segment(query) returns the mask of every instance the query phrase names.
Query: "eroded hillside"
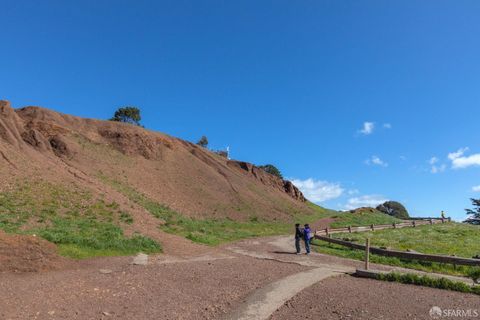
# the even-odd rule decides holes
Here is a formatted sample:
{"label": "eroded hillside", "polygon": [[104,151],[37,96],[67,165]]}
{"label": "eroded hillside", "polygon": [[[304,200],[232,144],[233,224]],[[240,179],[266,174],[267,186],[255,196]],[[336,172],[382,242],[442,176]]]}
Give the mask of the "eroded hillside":
{"label": "eroded hillside", "polygon": [[[185,222],[184,217],[194,222],[215,220],[236,221],[291,221],[292,216],[300,214],[311,214],[315,212],[302,194],[291,182],[282,180],[246,162],[229,160],[206,149],[186,141],[124,123],[86,119],[63,114],[39,107],[12,108],[8,102],[0,101],[0,192],[5,200],[1,207],[0,228],[5,229],[26,230],[34,228],[43,223],[51,226],[61,222],[48,217],[48,209],[61,217],[68,218],[75,214],[82,218],[88,218],[88,213],[97,210],[106,214],[96,220],[100,223],[107,223],[118,227],[129,237],[144,235],[168,243],[168,236],[159,231],[159,226],[164,225],[166,231],[171,231],[173,222]],[[191,229],[203,227],[189,224],[184,234],[192,239],[196,236]],[[9,209],[5,199],[14,202]],[[22,216],[23,209],[30,213]],[[181,242],[174,241],[176,246],[181,246]],[[27,205],[22,199],[30,199]]]}

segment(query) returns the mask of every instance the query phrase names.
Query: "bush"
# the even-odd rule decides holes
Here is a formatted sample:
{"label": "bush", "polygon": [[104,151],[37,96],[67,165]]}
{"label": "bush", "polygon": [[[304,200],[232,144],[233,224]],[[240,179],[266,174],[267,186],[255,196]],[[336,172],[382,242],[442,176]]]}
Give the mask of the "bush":
{"label": "bush", "polygon": [[266,164],[268,165],[263,165],[258,167],[268,173],[278,177],[278,178],[283,179],[283,177],[279,169],[273,165],[271,164]]}
{"label": "bush", "polygon": [[197,141],[197,145],[198,145],[205,148],[208,146],[209,142],[208,143],[208,138],[206,136],[202,136],[198,142]]}
{"label": "bush", "polygon": [[117,110],[114,115],[110,120],[111,121],[123,122],[133,124],[139,126],[140,126],[140,119],[141,121],[140,111],[137,107],[131,106],[125,106],[127,107],[122,107]]}
{"label": "bush", "polygon": [[395,201],[388,201],[383,204],[379,205],[376,209],[384,213],[397,218],[402,219],[409,219],[410,217],[408,212],[404,206],[400,203]]}

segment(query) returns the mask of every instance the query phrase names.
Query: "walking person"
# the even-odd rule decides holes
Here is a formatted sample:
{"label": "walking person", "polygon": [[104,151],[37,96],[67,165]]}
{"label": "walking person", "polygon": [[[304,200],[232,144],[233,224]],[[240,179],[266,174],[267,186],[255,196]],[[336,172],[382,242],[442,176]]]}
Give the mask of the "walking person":
{"label": "walking person", "polygon": [[303,233],[305,245],[306,250],[306,254],[309,255],[310,253],[310,246],[311,234],[311,230],[309,224],[305,224],[304,227]]}
{"label": "walking person", "polygon": [[296,254],[300,254],[301,252],[300,242],[303,237],[303,233],[301,229],[300,230],[300,225],[301,224],[297,223],[295,225],[295,240]]}

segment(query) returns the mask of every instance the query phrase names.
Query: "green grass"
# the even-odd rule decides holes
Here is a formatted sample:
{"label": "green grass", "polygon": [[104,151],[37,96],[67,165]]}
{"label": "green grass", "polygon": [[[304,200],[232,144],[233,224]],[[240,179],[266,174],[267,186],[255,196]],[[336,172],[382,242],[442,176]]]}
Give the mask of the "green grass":
{"label": "green grass", "polygon": [[372,224],[378,225],[383,224],[390,224],[402,222],[402,220],[396,218],[385,214],[375,210],[374,212],[367,212],[355,213],[347,212],[335,215],[332,217],[338,219],[331,224],[331,228],[339,228],[351,226],[368,226]]}
{"label": "green grass", "polygon": [[403,250],[411,249],[421,253],[453,255],[470,258],[476,255],[480,254],[480,227],[466,224],[456,223],[444,223],[446,224],[427,225],[398,229],[391,229],[368,232],[349,234],[334,234],[333,236],[340,239],[346,236],[355,240],[355,242],[364,243],[367,237],[371,239],[371,245],[379,247],[388,247],[399,250]]}
{"label": "green grass", "polygon": [[[387,247],[391,249],[406,251],[408,249],[423,253],[450,255],[455,255],[469,258],[480,253],[480,227],[455,223],[446,223],[448,224],[429,225],[421,226],[414,228],[409,228],[382,230],[372,232],[333,234],[333,238],[343,239],[347,238],[357,243],[364,243],[368,236],[371,240],[371,245],[377,247]],[[371,262],[376,263],[415,269],[424,271],[466,276],[471,276],[478,268],[466,266],[456,266],[449,264],[444,264],[422,261],[402,259],[391,257],[385,257],[371,254]],[[315,248],[319,252],[357,260],[364,260],[364,252],[360,250],[355,250],[342,246],[319,241],[314,242],[319,245]]]}
{"label": "green grass", "polygon": [[451,280],[444,278],[436,278],[430,277],[426,275],[419,275],[410,273],[406,274],[402,274],[394,272],[391,273],[381,274],[378,275],[377,279],[385,281],[402,283],[441,289],[456,291],[466,293],[470,293],[480,295],[480,286],[470,286],[465,283]]}
{"label": "green grass", "polygon": [[297,213],[293,214],[290,221],[267,221],[263,220],[257,216],[251,216],[248,221],[235,221],[227,218],[209,219],[201,219],[191,218],[181,214],[162,204],[160,204],[126,184],[102,175],[98,176],[103,182],[107,183],[126,196],[132,201],[144,208],[154,216],[164,221],[160,227],[163,231],[174,234],[180,235],[195,242],[210,245],[216,245],[227,242],[254,237],[287,234],[293,232],[293,224],[297,221],[300,223],[310,223],[319,219],[333,215],[339,213],[337,212],[323,208],[311,203],[308,204],[314,213],[312,214],[305,214]]}
{"label": "green grass", "polygon": [[90,193],[81,190],[72,185],[68,187],[39,181],[19,183],[16,189],[0,193],[0,229],[10,233],[29,234],[37,234],[43,238],[59,245],[59,254],[74,258],[85,258],[94,256],[113,255],[126,255],[141,252],[151,253],[161,251],[161,246],[152,239],[136,234],[129,238],[125,236],[119,225],[132,223],[133,219],[128,212],[120,211],[119,205],[115,202],[109,203],[101,199],[94,199]]}

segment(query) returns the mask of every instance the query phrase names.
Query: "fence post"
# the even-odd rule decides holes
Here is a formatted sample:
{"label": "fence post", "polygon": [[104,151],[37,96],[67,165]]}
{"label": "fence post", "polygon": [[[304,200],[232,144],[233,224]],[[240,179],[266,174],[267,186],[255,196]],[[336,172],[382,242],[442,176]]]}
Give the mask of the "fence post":
{"label": "fence post", "polygon": [[365,270],[369,270],[369,260],[370,244],[370,238],[366,238],[365,255]]}
{"label": "fence post", "polygon": [[396,222],[393,223],[393,228],[396,229]]}
{"label": "fence post", "polygon": [[375,231],[374,226],[374,224],[371,224],[371,230],[374,231]]}
{"label": "fence post", "polygon": [[433,225],[433,219],[430,219],[430,224]]}
{"label": "fence post", "polygon": [[352,229],[351,226],[348,226],[349,233],[352,233]]}
{"label": "fence post", "polygon": [[413,227],[416,227],[416,222],[417,221],[413,220]]}
{"label": "fence post", "polygon": [[325,227],[325,231],[327,238],[329,235],[329,231],[328,226],[326,229]]}

